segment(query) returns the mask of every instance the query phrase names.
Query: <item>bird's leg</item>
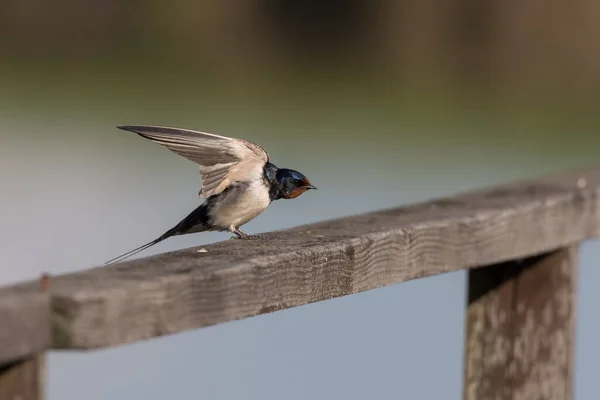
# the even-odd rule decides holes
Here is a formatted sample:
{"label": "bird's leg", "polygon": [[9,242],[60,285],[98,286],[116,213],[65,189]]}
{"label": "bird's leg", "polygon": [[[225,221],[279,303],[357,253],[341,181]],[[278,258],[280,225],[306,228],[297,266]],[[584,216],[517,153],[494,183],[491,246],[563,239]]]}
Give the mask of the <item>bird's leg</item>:
{"label": "bird's leg", "polygon": [[238,235],[238,238],[243,239],[248,239],[249,237],[248,235],[241,231],[242,230],[237,229],[235,233]]}
{"label": "bird's leg", "polygon": [[248,239],[249,237],[248,235],[243,232],[238,228],[234,227],[232,227],[231,230],[237,237],[239,239]]}
{"label": "bird's leg", "polygon": [[247,240],[260,239],[264,236],[259,234],[252,235],[248,235],[241,231],[239,228],[231,227],[229,231],[233,233],[237,236],[235,237],[231,237],[231,239],[242,239]]}

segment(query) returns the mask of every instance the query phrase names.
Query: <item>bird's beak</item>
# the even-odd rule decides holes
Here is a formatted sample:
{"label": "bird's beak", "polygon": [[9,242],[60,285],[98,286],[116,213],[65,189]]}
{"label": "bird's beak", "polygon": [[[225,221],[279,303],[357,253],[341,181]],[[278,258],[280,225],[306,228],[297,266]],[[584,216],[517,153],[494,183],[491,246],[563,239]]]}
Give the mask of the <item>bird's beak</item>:
{"label": "bird's beak", "polygon": [[308,190],[312,189],[317,190],[317,187],[316,187],[311,184],[308,186],[307,185],[307,190]]}

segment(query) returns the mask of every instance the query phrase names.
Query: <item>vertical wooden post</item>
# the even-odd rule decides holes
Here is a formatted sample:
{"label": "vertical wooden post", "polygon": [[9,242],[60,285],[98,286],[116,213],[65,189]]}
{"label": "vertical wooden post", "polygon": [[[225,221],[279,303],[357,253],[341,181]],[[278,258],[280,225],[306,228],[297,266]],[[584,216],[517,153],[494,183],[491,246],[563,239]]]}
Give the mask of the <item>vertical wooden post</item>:
{"label": "vertical wooden post", "polygon": [[24,360],[20,360],[0,367],[0,400],[44,400],[45,353],[41,353]]}
{"label": "vertical wooden post", "polygon": [[469,276],[466,353],[465,357],[464,400],[505,399],[571,399],[573,391],[573,369],[575,306],[577,266],[577,245],[521,261],[514,261],[471,270]]}
{"label": "vertical wooden post", "polygon": [[39,293],[37,287],[21,288],[14,290],[7,289],[0,293],[0,400],[43,400],[45,396],[45,376],[46,350],[50,344],[50,311],[49,276],[45,274],[41,277]]}

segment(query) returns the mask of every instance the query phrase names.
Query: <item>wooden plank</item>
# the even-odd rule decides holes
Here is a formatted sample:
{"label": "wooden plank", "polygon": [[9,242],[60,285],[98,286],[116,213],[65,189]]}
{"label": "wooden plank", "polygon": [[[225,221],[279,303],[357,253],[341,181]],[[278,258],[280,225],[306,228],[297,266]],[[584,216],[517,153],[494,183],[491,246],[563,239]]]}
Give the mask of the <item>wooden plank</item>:
{"label": "wooden plank", "polygon": [[45,354],[41,353],[25,359],[13,362],[0,367],[0,400],[43,400],[45,397]]}
{"label": "wooden plank", "polygon": [[509,262],[469,271],[469,301],[468,306],[464,396],[465,400],[508,399],[571,399],[573,392],[573,368],[576,282],[577,268],[577,246],[572,246],[546,255],[530,258],[522,262]]}
{"label": "wooden plank", "polygon": [[502,186],[412,206],[361,215],[268,234],[262,240],[222,242],[205,247],[206,253],[194,248],[132,261],[111,267],[95,269],[54,279],[52,292],[55,315],[55,346],[62,348],[94,348],[114,345],[224,322],[381,287],[415,278],[542,253],[597,235],[600,227],[599,207],[600,169]]}
{"label": "wooden plank", "polygon": [[46,293],[40,292],[39,284],[34,284],[0,289],[0,365],[6,364],[16,360],[24,359],[49,347],[50,343],[50,296]]}
{"label": "wooden plank", "polygon": [[220,323],[373,289],[417,278],[544,253],[598,235],[600,231],[600,168],[587,171],[558,175],[530,181],[514,183],[411,206],[360,215],[267,234],[260,240],[229,240],[204,247],[202,252],[192,248],[55,278],[52,285],[54,347],[86,349],[111,346]]}

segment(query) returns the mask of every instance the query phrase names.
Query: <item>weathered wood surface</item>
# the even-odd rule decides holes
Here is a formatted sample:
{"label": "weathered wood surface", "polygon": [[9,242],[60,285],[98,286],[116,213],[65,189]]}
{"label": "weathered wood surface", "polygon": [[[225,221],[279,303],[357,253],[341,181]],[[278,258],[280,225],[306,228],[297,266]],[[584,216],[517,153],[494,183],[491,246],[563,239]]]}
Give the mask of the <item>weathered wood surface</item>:
{"label": "weathered wood surface", "polygon": [[533,257],[521,262],[508,262],[469,271],[469,302],[468,306],[464,396],[465,400],[535,399],[546,400],[567,400],[573,397],[573,367],[576,283],[577,273],[577,246],[572,246],[541,256]]}
{"label": "weathered wood surface", "polygon": [[0,367],[0,400],[43,400],[45,397],[45,354],[41,353],[22,360],[16,361]]}
{"label": "weathered wood surface", "polygon": [[37,284],[0,289],[0,366],[29,356],[50,347],[50,296],[46,293],[40,292],[39,283]]}
{"label": "weathered wood surface", "polygon": [[544,253],[598,235],[600,231],[600,169],[584,172],[559,175],[532,181],[509,184],[416,205],[355,216],[267,234],[261,239],[248,241],[229,240],[200,248],[187,249],[53,278],[51,290],[52,295],[54,347],[88,349],[115,345],[225,322],[381,287],[417,278]]}

